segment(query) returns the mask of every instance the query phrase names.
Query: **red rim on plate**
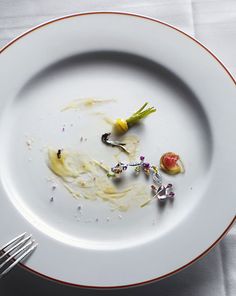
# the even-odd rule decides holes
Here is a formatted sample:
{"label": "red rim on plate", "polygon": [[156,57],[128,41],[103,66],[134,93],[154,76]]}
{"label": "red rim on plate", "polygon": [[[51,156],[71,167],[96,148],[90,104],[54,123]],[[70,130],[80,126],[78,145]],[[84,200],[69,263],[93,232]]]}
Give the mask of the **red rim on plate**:
{"label": "red rim on plate", "polygon": [[[171,25],[156,19],[141,15],[123,12],[98,11],[100,12],[94,12],[78,13],[64,16],[49,21],[41,24],[25,32],[11,41],[0,50],[0,54],[1,53],[24,36],[34,32],[35,31],[40,28],[62,20],[74,17],[79,17],[88,15],[99,14],[112,14],[125,15],[133,17],[145,19],[149,21],[153,21],[173,29],[173,30],[177,31],[182,34],[189,38],[204,49],[218,62],[233,81],[236,86],[236,81],[230,72],[222,62],[207,48],[200,42],[191,36],[177,28]],[[170,272],[159,277],[155,278],[145,281],[127,285],[117,286],[104,286],[106,287],[98,286],[88,286],[62,281],[48,276],[40,273],[37,271],[30,268],[24,264],[20,262],[20,266],[29,271],[45,279],[51,280],[61,284],[69,285],[71,286],[84,288],[107,289],[115,289],[133,287],[150,283],[164,278],[172,275],[180,271],[189,266],[205,255],[219,242],[220,242],[230,229],[236,220],[236,215],[228,226],[216,241],[203,252],[195,258],[186,264],[177,269]]]}

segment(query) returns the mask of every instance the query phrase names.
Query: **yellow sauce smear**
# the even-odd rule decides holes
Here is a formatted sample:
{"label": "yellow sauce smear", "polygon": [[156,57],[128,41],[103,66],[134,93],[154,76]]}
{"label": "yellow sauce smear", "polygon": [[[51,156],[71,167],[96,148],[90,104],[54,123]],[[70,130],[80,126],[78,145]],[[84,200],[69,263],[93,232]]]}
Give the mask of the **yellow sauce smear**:
{"label": "yellow sauce smear", "polygon": [[48,165],[51,170],[60,180],[69,193],[75,198],[82,198],[90,200],[100,200],[109,203],[112,210],[126,211],[132,207],[143,207],[144,204],[147,204],[150,199],[150,193],[148,193],[147,186],[137,183],[133,183],[129,186],[125,188],[121,187],[120,184],[117,185],[112,178],[107,177],[107,172],[109,171],[109,167],[105,164],[92,159],[88,155],[82,154],[76,152],[62,151],[59,159],[55,149],[48,149]]}
{"label": "yellow sauce smear", "polygon": [[117,162],[122,161],[120,160],[124,161],[124,158],[127,158],[127,161],[132,162],[130,161],[135,161],[137,158],[138,150],[140,141],[138,137],[135,135],[130,135],[128,134],[124,136],[120,138],[119,137],[119,141],[126,144],[125,147],[129,152],[128,154],[118,148],[116,149],[119,149],[117,153],[114,154],[114,157]]}
{"label": "yellow sauce smear", "polygon": [[92,107],[96,105],[102,104],[103,103],[107,103],[114,102],[114,100],[110,99],[105,100],[92,98],[86,98],[84,99],[80,99],[74,100],[68,103],[65,107],[61,109],[61,112],[66,111],[72,109],[76,110],[81,109],[85,107],[86,108]]}

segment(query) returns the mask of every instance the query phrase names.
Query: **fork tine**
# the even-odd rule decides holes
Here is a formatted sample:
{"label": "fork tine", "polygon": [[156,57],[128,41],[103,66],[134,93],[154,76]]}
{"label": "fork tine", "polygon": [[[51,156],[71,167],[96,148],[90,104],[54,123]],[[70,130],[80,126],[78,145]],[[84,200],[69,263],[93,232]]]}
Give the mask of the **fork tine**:
{"label": "fork tine", "polygon": [[34,249],[38,246],[37,242],[36,244],[34,244],[28,249],[19,257],[7,268],[0,274],[0,278],[7,273],[17,264],[27,256],[34,251]]}
{"label": "fork tine", "polygon": [[31,241],[29,242],[19,249],[9,257],[1,264],[0,265],[0,269],[5,265],[12,259],[26,249],[35,242],[33,241]]}
{"label": "fork tine", "polygon": [[25,232],[20,235],[16,237],[1,247],[0,246],[0,250],[3,250],[12,244],[16,241],[20,239],[25,236],[26,232]]}
{"label": "fork tine", "polygon": [[10,253],[15,249],[21,245],[22,245],[32,237],[32,235],[30,235],[24,238],[23,236],[23,240],[22,238],[18,243],[14,245],[0,256],[0,260]]}

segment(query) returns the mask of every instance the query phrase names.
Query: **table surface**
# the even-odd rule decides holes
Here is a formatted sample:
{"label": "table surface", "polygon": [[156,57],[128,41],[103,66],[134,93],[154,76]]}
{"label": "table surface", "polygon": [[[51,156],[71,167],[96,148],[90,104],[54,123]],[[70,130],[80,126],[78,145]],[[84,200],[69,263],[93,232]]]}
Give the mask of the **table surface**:
{"label": "table surface", "polygon": [[[135,0],[96,0],[92,1],[58,0],[0,0],[0,48],[17,36],[28,29],[45,21],[67,14],[89,11],[106,10],[126,11],[154,17],[178,27],[199,40],[216,54],[236,78],[236,65],[235,61],[236,43],[236,0]],[[236,296],[236,227],[234,226],[223,240],[207,255],[186,269],[170,277],[158,282],[141,287],[112,291],[98,291],[69,287],[42,279],[20,268],[16,268],[5,278],[0,281],[0,296],[21,296],[49,294],[60,296],[65,295],[69,296],[116,295],[142,295],[146,293],[150,295],[173,296],[206,296]]]}

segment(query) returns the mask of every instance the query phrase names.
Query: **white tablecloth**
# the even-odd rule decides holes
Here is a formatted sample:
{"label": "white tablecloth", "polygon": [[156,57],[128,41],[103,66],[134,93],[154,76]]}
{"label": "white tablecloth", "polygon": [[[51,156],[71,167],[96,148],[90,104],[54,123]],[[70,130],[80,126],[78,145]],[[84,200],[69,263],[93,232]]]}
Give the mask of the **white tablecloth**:
{"label": "white tablecloth", "polygon": [[[67,14],[95,10],[114,10],[138,13],[157,18],[176,26],[195,37],[207,46],[219,57],[236,78],[236,0],[96,0],[92,1],[86,0],[82,1],[78,0],[0,0],[0,48],[18,35],[31,27],[55,17]],[[188,268],[173,276],[158,282],[141,287],[115,291],[94,291],[64,286],[44,280],[24,270],[17,268],[6,277],[0,281],[0,296],[33,296],[50,295],[65,296],[80,295],[87,296],[112,295],[140,295],[181,296],[236,296],[236,227],[234,226],[224,239],[206,256]]]}

